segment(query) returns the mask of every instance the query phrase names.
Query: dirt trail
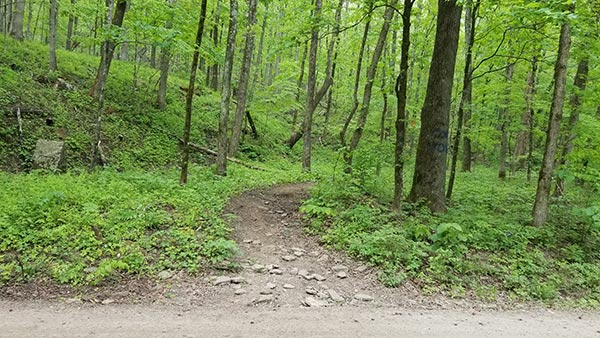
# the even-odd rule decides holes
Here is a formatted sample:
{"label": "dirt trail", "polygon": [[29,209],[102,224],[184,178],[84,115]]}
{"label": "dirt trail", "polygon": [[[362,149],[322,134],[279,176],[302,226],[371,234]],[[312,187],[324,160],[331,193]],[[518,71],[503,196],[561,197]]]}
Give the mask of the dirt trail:
{"label": "dirt trail", "polygon": [[[425,297],[410,283],[395,289],[384,288],[377,280],[377,271],[338,252],[326,249],[304,231],[298,207],[308,195],[309,183],[300,183],[247,192],[232,199],[225,213],[232,226],[232,235],[242,250],[236,262],[242,267],[239,271],[215,271],[206,276],[194,277],[175,273],[157,281],[129,281],[117,287],[86,291],[85,295],[75,296],[64,290],[58,290],[58,298],[33,301],[25,294],[27,290],[11,289],[0,294],[0,337],[282,337],[286,336],[347,337],[464,337],[469,335],[480,337],[600,337],[600,314],[585,312],[553,312],[545,309],[504,302],[489,304],[468,300],[455,301],[439,296]],[[20,302],[19,293],[30,300]]]}

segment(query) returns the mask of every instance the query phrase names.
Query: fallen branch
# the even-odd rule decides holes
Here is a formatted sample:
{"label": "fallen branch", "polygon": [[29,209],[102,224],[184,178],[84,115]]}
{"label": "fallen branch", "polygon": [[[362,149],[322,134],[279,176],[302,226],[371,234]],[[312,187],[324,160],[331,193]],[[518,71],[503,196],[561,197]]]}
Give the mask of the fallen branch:
{"label": "fallen branch", "polygon": [[[235,158],[229,157],[227,157],[227,160],[234,163],[238,164],[251,169],[261,171],[267,172],[268,170],[258,167],[252,165]],[[217,152],[208,148],[195,144],[190,142],[189,145],[190,147],[203,153],[209,155],[213,156],[217,156]]]}

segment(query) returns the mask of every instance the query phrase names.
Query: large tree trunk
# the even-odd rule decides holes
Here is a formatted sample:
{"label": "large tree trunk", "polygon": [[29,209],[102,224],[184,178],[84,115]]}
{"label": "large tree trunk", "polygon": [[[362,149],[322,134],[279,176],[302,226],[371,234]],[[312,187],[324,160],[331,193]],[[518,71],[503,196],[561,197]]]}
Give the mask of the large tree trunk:
{"label": "large tree trunk", "polygon": [[[570,100],[571,112],[567,130],[563,133],[562,150],[560,161],[560,166],[564,168],[568,166],[568,156],[573,150],[573,142],[576,137],[576,129],[579,119],[579,115],[581,104],[581,97],[583,92],[586,88],[589,70],[589,57],[585,57],[579,62],[576,75],[574,81],[575,91],[571,96]],[[563,176],[558,176],[556,183],[555,196],[563,196],[565,189],[565,181]]]}
{"label": "large tree trunk", "polygon": [[[104,41],[101,48],[101,60],[94,83],[89,93],[90,96],[97,98],[102,90],[103,91],[109,72],[115,49],[115,42],[109,38]],[[123,22],[124,17],[127,6],[127,0],[117,0],[115,11],[112,17],[112,9],[113,0],[106,0],[109,13],[109,18],[113,18],[106,21],[117,27],[121,27]]]}
{"label": "large tree trunk", "polygon": [[467,0],[465,14],[465,63],[463,79],[463,87],[457,115],[457,127],[453,142],[450,175],[448,182],[448,187],[446,195],[447,200],[451,199],[453,192],[461,137],[462,137],[464,119],[465,115],[470,115],[471,111],[472,91],[472,51],[474,43],[476,20],[480,4],[479,0],[474,4],[472,0]]}
{"label": "large tree trunk", "polygon": [[248,25],[246,33],[246,38],[243,58],[236,96],[237,103],[235,116],[228,152],[230,157],[235,157],[238,150],[244,118],[245,114],[251,63],[254,49],[254,27],[256,23],[257,0],[248,0]]}
{"label": "large tree trunk", "polygon": [[[165,46],[161,49],[161,53],[159,63],[160,76],[159,79],[159,86],[157,96],[157,104],[160,109],[165,109],[167,104],[166,99],[167,88],[168,82],[169,68],[171,56],[171,49],[169,46]],[[165,28],[169,31],[172,27],[173,15],[173,11],[171,11],[170,15],[165,24]],[[172,9],[177,0],[168,0],[170,8]]]}
{"label": "large tree trunk", "polygon": [[397,100],[397,113],[395,123],[396,134],[394,158],[394,195],[392,205],[393,210],[398,211],[402,208],[404,184],[403,178],[404,170],[404,149],[406,134],[406,111],[407,99],[408,77],[408,58],[410,47],[411,12],[415,0],[405,0],[402,18],[403,23],[401,51],[400,70],[395,86],[395,92]]}
{"label": "large tree trunk", "polygon": [[[214,23],[211,34],[215,50],[219,48],[219,40],[220,36],[219,31],[220,22],[221,0],[218,0],[216,9]],[[216,92],[219,88],[219,65],[220,64],[216,63],[209,67],[209,72],[210,76],[208,78],[209,83],[211,88]]]}
{"label": "large tree trunk", "polygon": [[451,102],[453,79],[457,53],[461,14],[461,9],[456,0],[438,0],[438,11],[435,42],[424,105],[421,112],[421,127],[417,149],[413,183],[408,199],[414,202],[424,199],[432,212],[446,212],[445,187],[446,161],[447,157],[448,141],[449,115]]}
{"label": "large tree trunk", "polygon": [[506,86],[504,104],[501,108],[499,116],[500,122],[501,140],[499,156],[499,169],[498,176],[501,180],[505,180],[506,176],[506,167],[507,161],[506,156],[508,152],[509,143],[508,140],[508,129],[510,122],[510,111],[509,107],[510,103],[510,95],[512,79],[514,72],[515,64],[509,62],[506,68]]}
{"label": "large tree trunk", "polygon": [[23,26],[25,7],[25,0],[18,0],[14,2],[14,12],[12,13],[12,17],[11,36],[15,39],[19,40],[23,40],[24,36],[23,31]]}
{"label": "large tree trunk", "polygon": [[49,65],[50,71],[57,71],[56,46],[57,22],[58,18],[58,5],[57,0],[50,0],[49,17]]}
{"label": "large tree trunk", "polygon": [[307,100],[303,125],[303,133],[304,139],[302,161],[302,171],[311,171],[311,150],[312,144],[311,140],[312,124],[312,118],[315,107],[317,103],[315,101],[316,79],[316,67],[319,38],[319,28],[316,22],[319,22],[321,14],[322,0],[315,0],[315,4],[313,25],[311,29],[311,39],[309,57],[307,91]]}
{"label": "large tree trunk", "polygon": [[227,156],[227,128],[231,98],[231,82],[235,48],[235,44],[237,32],[238,6],[237,0],[230,0],[229,30],[228,31],[226,51],[225,62],[223,69],[223,73],[221,99],[219,127],[218,152],[216,160],[216,175],[226,176]]}
{"label": "large tree trunk", "polygon": [[370,28],[370,14],[372,6],[368,7],[369,16],[365,25],[362,38],[357,62],[353,94],[353,104],[352,108],[345,121],[340,134],[340,141],[342,146],[346,146],[346,138],[347,130],[354,117],[359,105],[358,96],[358,92],[360,81],[361,72],[364,53],[369,32]]}
{"label": "large tree trunk", "polygon": [[537,64],[538,60],[536,56],[533,56],[531,63],[531,68],[527,76],[527,83],[525,91],[525,101],[526,103],[525,108],[521,116],[521,129],[518,136],[514,152],[514,156],[516,160],[516,169],[522,170],[526,169],[527,161],[528,148],[532,146],[529,141],[530,137],[530,127],[533,122],[532,120],[533,110],[533,101],[535,93],[535,89],[537,72]]}
{"label": "large tree trunk", "polygon": [[73,36],[74,28],[76,24],[77,17],[74,12],[75,12],[74,8],[76,3],[76,0],[70,0],[71,6],[69,13],[69,17],[67,27],[66,43],[65,47],[68,51],[72,50],[73,42]]}
{"label": "large tree trunk", "polygon": [[207,0],[202,0],[199,21],[195,43],[194,53],[193,56],[186,100],[185,126],[184,127],[182,148],[182,158],[180,184],[182,185],[187,183],[190,147],[190,131],[191,127],[192,105],[195,90],[195,86],[200,50],[205,25],[207,2]]}
{"label": "large tree trunk", "polygon": [[353,151],[357,148],[366,124],[367,117],[369,112],[372,89],[377,69],[378,63],[384,47],[394,13],[397,0],[391,0],[384,14],[384,21],[372,58],[371,63],[367,72],[367,81],[364,88],[363,97],[359,116],[356,124],[356,128],[353,133],[351,141],[347,150],[344,155],[344,158],[346,162],[347,168],[350,172],[352,164]]}
{"label": "large tree trunk", "polygon": [[539,176],[534,206],[532,212],[534,226],[542,226],[546,221],[548,214],[549,199],[555,160],[562,116],[566,88],[567,68],[571,41],[570,28],[569,23],[562,24],[559,42],[558,54],[554,72],[554,90],[548,125],[544,156]]}

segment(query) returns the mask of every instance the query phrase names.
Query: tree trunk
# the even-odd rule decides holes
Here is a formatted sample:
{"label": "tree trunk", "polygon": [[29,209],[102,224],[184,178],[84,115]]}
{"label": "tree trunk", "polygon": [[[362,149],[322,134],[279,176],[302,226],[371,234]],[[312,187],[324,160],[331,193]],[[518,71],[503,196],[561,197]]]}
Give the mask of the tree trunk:
{"label": "tree trunk", "polygon": [[360,47],[356,70],[354,86],[353,95],[353,105],[351,110],[345,121],[340,134],[340,142],[342,146],[346,146],[346,138],[347,130],[354,117],[359,105],[358,96],[358,92],[360,81],[361,72],[364,53],[369,32],[370,28],[370,14],[372,9],[372,5],[369,5],[368,12],[369,12],[369,16],[365,25]]}
{"label": "tree trunk", "polygon": [[231,96],[231,82],[237,31],[238,5],[237,0],[230,0],[230,6],[229,27],[227,39],[225,62],[223,69],[223,73],[221,99],[219,126],[218,153],[216,160],[216,175],[225,176],[227,163],[226,159],[227,155],[227,126],[229,115]]}
{"label": "tree trunk", "polygon": [[[255,74],[253,80],[253,85],[257,83],[259,79],[259,74],[261,74],[262,70],[263,48],[267,22],[268,16],[269,0],[265,4],[265,11],[263,19],[261,26],[261,30],[256,59],[255,68]],[[262,75],[261,78],[262,81]]]}
{"label": "tree trunk", "polygon": [[506,85],[504,105],[500,110],[500,121],[501,141],[499,157],[499,171],[498,176],[501,180],[505,180],[506,176],[506,157],[508,150],[509,145],[508,142],[508,129],[510,121],[509,113],[510,97],[512,79],[514,72],[514,68],[515,64],[509,62],[506,68]]}
{"label": "tree trunk", "polygon": [[[574,85],[576,88],[570,99],[571,113],[569,120],[568,127],[563,136],[562,147],[563,145],[560,161],[560,166],[564,168],[568,166],[568,156],[573,150],[573,142],[577,135],[575,133],[578,121],[581,106],[582,94],[586,87],[589,70],[589,57],[585,57],[579,62],[576,75],[574,81]],[[555,196],[563,196],[565,189],[565,181],[564,177],[558,176],[556,183]]]}
{"label": "tree trunk", "polygon": [[[388,111],[388,95],[386,86],[387,80],[387,65],[384,61],[384,65],[382,66],[381,89],[382,96],[383,102],[382,112],[380,117],[379,126],[379,145],[382,146],[385,140],[386,136],[385,128]],[[382,160],[378,157],[376,168],[376,176],[379,177],[381,173]],[[386,47],[383,52],[384,54],[384,60],[386,59],[388,52]]]}
{"label": "tree trunk", "polygon": [[319,28],[316,22],[319,22],[321,14],[322,0],[315,0],[315,7],[313,15],[313,25],[311,29],[311,39],[309,57],[307,91],[307,101],[305,109],[305,113],[303,127],[303,134],[304,140],[302,160],[302,170],[307,172],[311,170],[311,150],[312,144],[311,140],[312,124],[312,117],[316,105],[315,100],[316,74],[316,67],[319,38]]}
{"label": "tree trunk", "polygon": [[396,134],[394,158],[394,195],[392,205],[392,210],[400,211],[403,200],[404,183],[403,178],[404,170],[404,158],[403,158],[406,133],[406,107],[407,103],[408,71],[409,67],[408,62],[411,41],[410,40],[411,18],[412,8],[415,0],[404,0],[404,8],[402,16],[403,25],[402,32],[400,71],[395,84],[395,92],[397,100],[397,113],[395,123]]}
{"label": "tree trunk", "polygon": [[[163,110],[167,107],[166,97],[168,81],[169,69],[170,62],[171,56],[171,50],[170,46],[166,45],[161,48],[161,53],[159,61],[159,71],[160,69],[159,86],[157,96],[157,104],[159,109]],[[170,9],[171,9],[170,14],[165,24],[165,29],[170,31],[172,27],[173,15],[173,7],[177,0],[168,0]]]}
{"label": "tree trunk", "polygon": [[360,141],[366,122],[369,111],[372,89],[377,69],[378,63],[384,47],[394,13],[397,0],[391,0],[384,14],[384,22],[374,51],[369,69],[367,72],[367,81],[364,88],[363,97],[359,117],[357,121],[357,125],[348,148],[344,155],[348,170],[351,170],[352,162],[352,153],[357,147]]}
{"label": "tree trunk", "polygon": [[432,212],[446,212],[445,187],[445,180],[448,139],[449,115],[451,102],[453,79],[457,53],[461,14],[461,9],[456,0],[438,0],[438,11],[434,49],[432,57],[425,101],[421,113],[421,127],[417,149],[413,183],[408,199],[414,202],[424,199]]}
{"label": "tree trunk", "polygon": [[188,177],[188,171],[190,147],[190,131],[191,127],[192,105],[195,90],[195,86],[200,50],[204,29],[206,16],[207,0],[202,0],[201,9],[194,50],[188,87],[188,91],[186,95],[186,104],[185,123],[183,135],[181,172],[180,182],[181,186],[187,183]]}
{"label": "tree trunk", "polygon": [[535,93],[535,89],[537,72],[537,57],[533,56],[531,63],[531,68],[527,76],[527,83],[525,91],[525,101],[526,103],[525,108],[521,116],[521,129],[518,136],[515,148],[514,155],[517,163],[515,164],[516,169],[523,170],[526,168],[527,162],[527,158],[528,148],[532,146],[529,143],[530,134],[529,130],[532,122],[533,101]]}
{"label": "tree trunk", "polygon": [[254,27],[256,23],[257,0],[248,0],[248,25],[246,33],[246,38],[243,58],[236,96],[237,103],[235,117],[228,152],[230,157],[235,157],[238,150],[244,118],[246,110],[246,105],[248,90],[248,85],[250,74],[250,70],[254,48]]}
{"label": "tree trunk", "polygon": [[72,50],[73,40],[72,42],[74,28],[76,19],[76,15],[74,14],[75,10],[74,9],[76,2],[76,0],[70,0],[71,6],[69,13],[69,18],[67,26],[66,44],[65,47],[68,51]]}
{"label": "tree trunk", "polygon": [[[303,80],[305,72],[305,68],[306,60],[308,52],[308,43],[305,43],[304,46],[300,68],[300,74],[297,83],[297,90],[295,99],[297,103],[300,103],[300,99],[303,86]],[[291,129],[292,133],[292,139],[296,131],[296,126],[298,111],[298,109],[294,109],[293,112]],[[303,131],[301,127],[300,138]],[[291,149],[295,143],[290,145]]]}
{"label": "tree trunk", "polygon": [[58,5],[57,0],[50,0],[49,17],[49,65],[50,71],[57,71],[56,46],[57,21],[58,19]]}
{"label": "tree trunk", "polygon": [[[220,14],[222,3],[221,5],[221,0],[218,0],[215,15],[215,19],[214,24],[212,30],[212,38],[215,50],[219,48],[219,38]],[[220,64],[216,63],[211,66],[209,71],[211,76],[209,79],[210,83],[210,87],[216,92],[219,88],[219,65]]]}
{"label": "tree trunk", "polygon": [[[115,42],[109,38],[104,41],[101,48],[101,60],[94,83],[89,93],[90,96],[97,98],[100,92],[103,91],[108,75],[111,63],[114,55],[115,47]],[[114,16],[112,14],[113,0],[105,0],[109,11],[109,17],[113,16],[111,20],[106,20],[114,26],[121,27],[123,22],[124,17],[127,6],[127,0],[117,0]]]}
{"label": "tree trunk", "polygon": [[24,39],[23,30],[23,26],[25,7],[25,0],[15,0],[14,3],[14,11],[12,14],[12,19],[11,21],[12,25],[11,30],[11,35],[14,39],[22,41]]}
{"label": "tree trunk", "polygon": [[463,80],[463,87],[457,115],[457,125],[456,134],[453,141],[451,165],[450,176],[448,182],[448,187],[446,195],[447,200],[451,199],[453,192],[461,137],[462,136],[464,117],[467,113],[470,117],[472,96],[472,51],[474,43],[476,20],[480,3],[479,0],[474,4],[472,0],[467,0],[465,14],[465,64]]}
{"label": "tree trunk", "polygon": [[532,212],[534,226],[540,226],[545,223],[548,215],[549,198],[553,172],[562,117],[566,88],[567,68],[571,41],[570,26],[565,22],[561,28],[561,32],[559,42],[558,54],[554,72],[554,90],[548,125],[544,156],[539,176],[534,206]]}

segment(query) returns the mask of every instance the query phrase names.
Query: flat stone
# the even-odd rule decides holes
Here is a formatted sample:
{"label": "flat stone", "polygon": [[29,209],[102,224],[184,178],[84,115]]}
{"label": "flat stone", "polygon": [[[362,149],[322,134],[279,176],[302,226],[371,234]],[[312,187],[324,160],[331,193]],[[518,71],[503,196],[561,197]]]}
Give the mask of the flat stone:
{"label": "flat stone", "polygon": [[293,268],[289,270],[289,273],[292,275],[297,275],[298,273],[298,268]]}
{"label": "flat stone", "polygon": [[262,295],[270,295],[274,292],[270,289],[266,289],[268,290],[261,290],[260,293]]}
{"label": "flat stone", "polygon": [[325,262],[329,260],[329,256],[326,254],[324,254],[320,256],[317,261],[320,262]]}
{"label": "flat stone", "polygon": [[115,300],[109,298],[104,300],[100,303],[103,305],[107,305],[111,304],[115,302]]}
{"label": "flat stone", "polygon": [[247,239],[248,240],[244,240],[243,243],[248,244],[252,244],[253,242],[253,240]]}
{"label": "flat stone", "polygon": [[280,269],[273,269],[269,271],[270,274],[277,275],[282,275],[283,273],[284,272]]}
{"label": "flat stone", "polygon": [[282,257],[281,258],[285,261],[290,262],[296,260],[296,256],[292,255],[287,255]]}
{"label": "flat stone", "polygon": [[248,292],[244,289],[240,289],[242,288],[235,290],[234,294],[237,295],[243,295],[247,293]]}
{"label": "flat stone", "polygon": [[330,289],[326,291],[328,294],[330,299],[337,303],[342,303],[346,300],[335,291],[331,289]]}
{"label": "flat stone", "polygon": [[356,294],[355,296],[354,294],[354,299],[361,301],[367,302],[372,301],[373,301],[374,298],[372,296],[365,294]]}
{"label": "flat stone", "polygon": [[342,271],[338,272],[336,276],[341,279],[344,279],[348,277],[348,275],[345,271]]}
{"label": "flat stone", "polygon": [[309,287],[305,289],[305,292],[310,295],[315,295],[319,292],[313,287]]}
{"label": "flat stone", "polygon": [[159,278],[165,280],[163,279],[168,279],[172,277],[173,275],[170,271],[164,270],[165,271],[161,271],[158,275]]}
{"label": "flat stone", "polygon": [[293,255],[297,257],[301,257],[305,254],[304,253],[300,251],[296,251],[292,254],[295,254]]}
{"label": "flat stone", "polygon": [[295,287],[294,285],[290,284],[284,284],[283,287],[285,289],[294,289]]}
{"label": "flat stone", "polygon": [[237,277],[232,277],[230,281],[231,283],[236,284],[246,283],[246,279],[245,278],[240,276],[235,276]]}
{"label": "flat stone", "polygon": [[267,264],[267,269],[270,270],[275,269],[279,269],[279,265],[273,264],[269,264],[268,266]]}
{"label": "flat stone", "polygon": [[262,273],[266,272],[266,270],[265,266],[259,264],[255,264],[251,266],[252,271],[256,272],[257,273]]}
{"label": "flat stone", "polygon": [[311,251],[309,254],[309,256],[316,257],[317,257],[321,254],[320,253],[319,251]]}
{"label": "flat stone", "polygon": [[36,144],[33,156],[32,157],[34,169],[39,169],[60,170],[65,169],[66,165],[65,144],[61,141],[55,141],[39,139]]}
{"label": "flat stone", "polygon": [[251,303],[251,304],[255,305],[272,302],[274,299],[273,295],[269,295],[271,294],[267,295],[262,295],[258,298],[253,300]]}
{"label": "flat stone", "polygon": [[315,277],[312,273],[311,275],[307,270],[301,270],[298,272],[298,276],[299,275],[304,278],[304,279],[309,280],[315,279]]}
{"label": "flat stone", "polygon": [[254,239],[253,244],[257,245],[261,245],[262,244],[260,240],[255,240]]}
{"label": "flat stone", "polygon": [[321,307],[325,307],[329,305],[330,304],[326,301],[317,299],[313,297],[309,296],[303,300],[302,304],[308,307],[314,307],[316,308]]}
{"label": "flat stone", "polygon": [[318,281],[324,281],[327,279],[323,276],[318,274],[314,274],[313,276],[315,280],[316,279]]}
{"label": "flat stone", "polygon": [[307,251],[303,249],[298,247],[293,247],[292,246],[291,251],[297,252],[301,252],[305,253]]}
{"label": "flat stone", "polygon": [[85,267],[84,272],[88,273],[92,273],[96,271],[97,269],[97,267],[89,267],[87,268],[86,269]]}
{"label": "flat stone", "polygon": [[344,265],[336,265],[332,267],[331,270],[335,272],[348,271],[348,267]]}
{"label": "flat stone", "polygon": [[369,268],[370,267],[366,265],[362,265],[357,268],[354,270],[360,273],[362,273],[368,270]]}
{"label": "flat stone", "polygon": [[217,286],[231,283],[231,278],[227,276],[219,276],[213,281],[213,285]]}
{"label": "flat stone", "polygon": [[268,283],[264,286],[266,286],[266,288],[270,289],[274,289],[278,286],[276,284],[272,283]]}
{"label": "flat stone", "polygon": [[240,284],[232,284],[232,286],[231,284],[232,288],[238,290],[236,289],[241,289],[242,287],[242,285]]}

